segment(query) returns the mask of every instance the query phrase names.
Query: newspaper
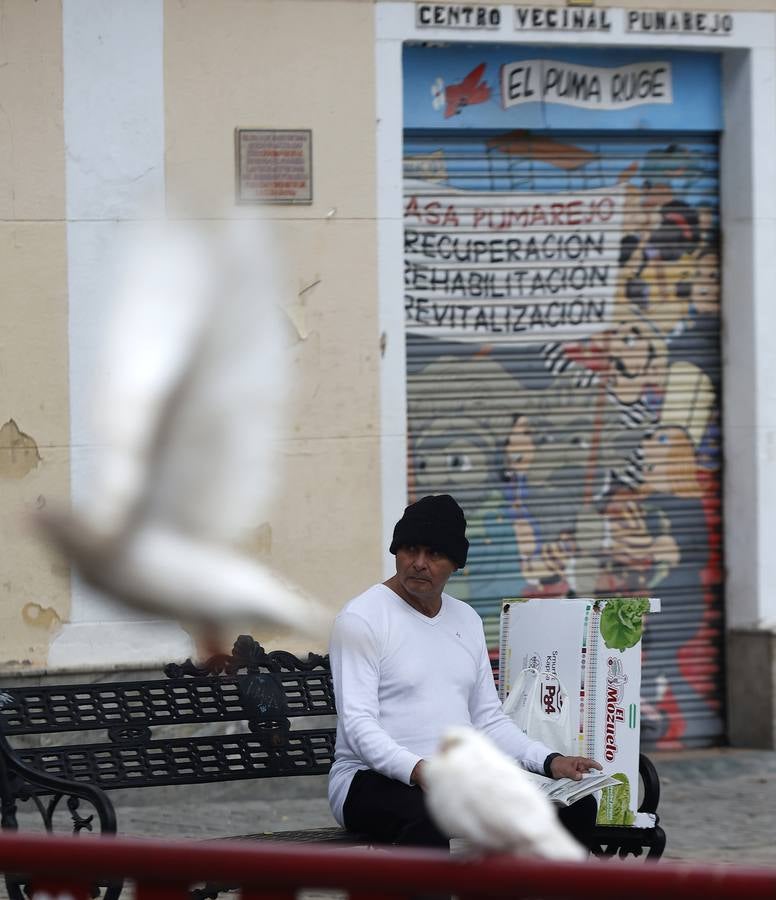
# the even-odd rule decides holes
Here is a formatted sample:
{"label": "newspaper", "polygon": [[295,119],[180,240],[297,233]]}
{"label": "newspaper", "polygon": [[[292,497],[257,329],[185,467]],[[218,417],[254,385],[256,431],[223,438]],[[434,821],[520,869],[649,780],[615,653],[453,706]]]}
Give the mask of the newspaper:
{"label": "newspaper", "polygon": [[576,780],[569,778],[553,779],[534,773],[526,771],[525,775],[552,801],[561,805],[568,806],[577,801],[604,788],[621,784],[617,779],[609,775],[598,772],[584,774],[581,780]]}

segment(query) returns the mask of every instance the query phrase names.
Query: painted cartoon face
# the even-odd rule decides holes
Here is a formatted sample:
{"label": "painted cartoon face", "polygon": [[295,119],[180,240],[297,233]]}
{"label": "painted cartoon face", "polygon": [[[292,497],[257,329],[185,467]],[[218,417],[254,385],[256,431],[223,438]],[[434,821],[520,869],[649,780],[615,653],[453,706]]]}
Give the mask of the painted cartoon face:
{"label": "painted cartoon face", "polygon": [[713,210],[707,206],[700,206],[698,209],[698,218],[700,234],[704,242],[709,243],[713,240],[715,233],[715,219]]}
{"label": "painted cartoon face", "polygon": [[433,493],[452,493],[461,498],[473,515],[479,506],[487,502],[490,493],[502,485],[506,437],[513,421],[513,410],[522,408],[516,396],[520,384],[498,363],[485,357],[439,357],[408,378],[408,414],[410,445],[409,470],[412,490],[420,496]]}
{"label": "painted cartoon face", "polygon": [[417,437],[412,456],[412,464],[416,490],[421,494],[443,492],[464,492],[470,502],[479,498],[493,480],[497,453],[494,435],[483,429],[482,424],[465,418],[453,419],[436,419]]}
{"label": "painted cartoon face", "polygon": [[[694,272],[694,262],[690,256],[668,262],[648,253],[646,263],[639,273],[639,278],[634,280],[638,287],[637,295],[631,298],[637,305],[642,314],[664,335],[669,335],[686,314],[687,302],[685,285],[691,280]],[[636,293],[631,285],[629,296]]]}
{"label": "painted cartoon face", "polygon": [[[659,190],[663,185],[659,183],[648,190],[655,197],[645,196],[645,204],[659,196],[664,200],[656,210],[659,220],[643,240],[636,235],[626,235],[621,248],[620,270],[625,286],[625,295],[654,325],[664,335],[670,334],[687,314],[690,289],[695,273],[697,256],[702,241],[701,216],[698,209]],[[632,242],[635,237],[639,242],[639,252],[633,252]],[[641,265],[635,270],[634,259]]]}
{"label": "painted cartoon face", "polygon": [[648,325],[636,317],[621,321],[610,341],[609,349],[611,365],[611,387],[618,399],[625,403],[632,403],[644,396],[663,395],[667,376],[667,354],[665,340]]}
{"label": "painted cartoon face", "polygon": [[580,415],[578,411],[532,416],[529,421],[531,436],[535,451],[531,467],[531,481],[535,484],[547,484],[567,480],[574,471],[583,471],[587,463],[592,440],[592,420],[590,416]]}
{"label": "painted cartoon face", "polygon": [[701,493],[697,478],[695,450],[692,441],[684,428],[677,426],[660,427],[642,442],[644,483],[641,489],[648,493],[663,493],[683,497],[699,497]]}
{"label": "painted cartoon face", "polygon": [[608,527],[612,558],[625,565],[644,568],[647,563],[653,539],[647,527],[645,513],[642,505],[630,492],[618,491],[612,495],[605,508],[605,514]]}
{"label": "painted cartoon face", "polygon": [[719,258],[717,252],[708,252],[697,259],[689,289],[689,313],[697,315],[718,315],[720,298],[719,283]]}
{"label": "painted cartoon face", "polygon": [[524,475],[530,468],[533,462],[535,454],[535,446],[527,418],[523,416],[518,416],[510,431],[505,450],[505,470],[508,477],[512,475]]}
{"label": "painted cartoon face", "polygon": [[663,193],[658,196],[648,188],[639,188],[629,181],[624,181],[624,190],[623,221],[622,226],[624,234],[642,235],[647,234],[659,226],[660,219],[659,207],[671,196]]}
{"label": "painted cartoon face", "polygon": [[527,491],[524,503],[531,516],[540,523],[544,540],[558,540],[562,534],[574,532],[578,510],[587,489],[595,492],[601,487],[605,474],[605,464],[601,456],[601,444],[594,446],[593,416],[590,410],[560,406],[529,417],[527,423],[534,449],[530,464],[526,469]]}

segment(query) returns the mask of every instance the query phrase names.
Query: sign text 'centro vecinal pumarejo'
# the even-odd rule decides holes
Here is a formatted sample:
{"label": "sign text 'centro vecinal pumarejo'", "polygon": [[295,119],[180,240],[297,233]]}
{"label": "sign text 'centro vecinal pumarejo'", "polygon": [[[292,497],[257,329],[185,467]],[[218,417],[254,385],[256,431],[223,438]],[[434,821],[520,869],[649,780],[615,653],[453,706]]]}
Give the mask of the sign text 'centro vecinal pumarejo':
{"label": "sign text 'centro vecinal pumarejo'", "polygon": [[590,109],[611,110],[622,109],[645,104],[672,104],[672,79],[671,64],[667,62],[645,62],[610,68],[586,66],[550,60],[534,59],[505,64],[501,69],[502,106],[506,108],[532,102],[556,103]]}
{"label": "sign text 'centro vecinal pumarejo'", "polygon": [[[512,21],[514,30],[520,32],[544,31],[562,32],[613,33],[624,28],[624,33],[634,33],[646,35],[674,35],[724,37],[733,34],[735,13],[720,11],[640,9],[614,10],[602,7],[527,6],[516,5],[513,9]],[[439,3],[417,3],[415,7],[415,24],[417,28],[485,30],[501,29],[508,19],[502,12],[501,6],[493,4]]]}

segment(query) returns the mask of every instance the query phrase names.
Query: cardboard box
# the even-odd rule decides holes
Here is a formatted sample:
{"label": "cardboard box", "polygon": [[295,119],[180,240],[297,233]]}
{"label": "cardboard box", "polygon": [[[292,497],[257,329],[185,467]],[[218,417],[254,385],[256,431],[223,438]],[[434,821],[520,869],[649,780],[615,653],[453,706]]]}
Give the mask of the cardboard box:
{"label": "cardboard box", "polygon": [[644,616],[660,610],[660,601],[654,598],[586,599],[507,599],[502,603],[500,649],[500,691],[502,702],[515,690],[510,702],[513,717],[529,734],[565,754],[591,757],[602,764],[604,772],[617,778],[623,787],[609,787],[600,792],[598,823],[616,825],[647,825],[642,814],[638,814],[638,764],[640,729],[641,640]]}

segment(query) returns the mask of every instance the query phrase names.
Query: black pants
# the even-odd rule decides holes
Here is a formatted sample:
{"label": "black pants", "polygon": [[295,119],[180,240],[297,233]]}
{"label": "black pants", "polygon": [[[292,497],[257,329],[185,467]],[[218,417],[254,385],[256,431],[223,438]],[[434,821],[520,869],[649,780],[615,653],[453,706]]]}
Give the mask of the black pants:
{"label": "black pants", "polygon": [[[344,805],[344,824],[348,830],[366,835],[375,842],[411,846],[440,847],[449,848],[449,839],[435,825],[427,811],[423,792],[418,786],[411,786],[369,770],[361,770],[355,774]],[[585,846],[589,845],[597,813],[597,804],[591,795],[569,806],[559,808],[559,818],[566,829]]]}

